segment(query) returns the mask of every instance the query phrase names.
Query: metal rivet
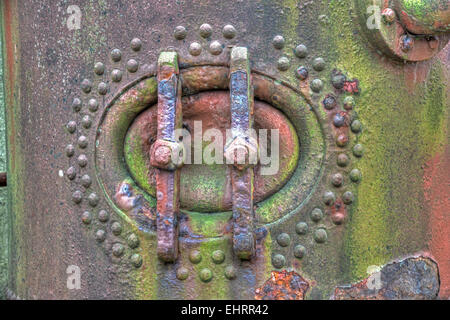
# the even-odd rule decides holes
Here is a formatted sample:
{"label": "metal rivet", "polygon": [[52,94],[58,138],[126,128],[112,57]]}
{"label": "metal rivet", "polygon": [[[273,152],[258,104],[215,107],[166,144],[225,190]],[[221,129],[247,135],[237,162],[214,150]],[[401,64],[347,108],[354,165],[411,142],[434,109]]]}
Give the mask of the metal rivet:
{"label": "metal rivet", "polygon": [[89,175],[83,175],[81,178],[81,184],[86,188],[90,187],[90,186],[92,182],[92,181]]}
{"label": "metal rivet", "polygon": [[97,62],[94,66],[94,72],[98,75],[103,75],[105,70],[105,67],[103,63],[101,62]]}
{"label": "metal rivet", "polygon": [[339,212],[335,213],[336,214],[331,215],[331,219],[333,223],[337,225],[341,225],[344,221],[345,219],[345,215],[343,213]]}
{"label": "metal rivet", "polygon": [[223,48],[220,42],[218,41],[212,41],[210,45],[210,53],[214,55],[218,55],[222,53],[223,49]]}
{"label": "metal rivet", "polygon": [[335,114],[333,118],[333,123],[335,127],[339,128],[345,125],[345,121],[346,119],[344,115],[339,112]]}
{"label": "metal rivet", "polygon": [[106,83],[102,82],[101,81],[98,85],[98,93],[101,95],[106,95],[106,94],[108,90],[108,85]]}
{"label": "metal rivet", "polygon": [[407,35],[403,35],[400,39],[400,45],[401,49],[403,52],[407,52],[414,48],[414,39],[410,36],[406,34]]}
{"label": "metal rivet", "polygon": [[130,45],[133,51],[139,51],[141,49],[142,45],[142,43],[140,39],[138,38],[134,38],[133,40],[132,38]]}
{"label": "metal rivet", "polygon": [[81,203],[82,199],[82,192],[78,190],[76,190],[72,195],[72,201],[77,204]]}
{"label": "metal rivet", "polygon": [[88,93],[90,92],[92,88],[92,84],[90,80],[86,79],[84,79],[81,83],[81,88],[83,92]]}
{"label": "metal rivet", "polygon": [[75,179],[76,175],[76,171],[74,167],[69,167],[66,172],[66,174],[69,180],[71,180]]}
{"label": "metal rivet", "polygon": [[307,223],[303,222],[299,222],[298,224],[297,222],[295,229],[297,234],[301,235],[305,235],[308,231],[309,227],[308,227]]}
{"label": "metal rivet", "polygon": [[82,103],[80,99],[78,98],[74,98],[73,102],[72,103],[72,108],[74,112],[78,112],[80,111],[82,107]]}
{"label": "metal rivet", "polygon": [[119,257],[123,255],[124,251],[124,247],[123,245],[119,243],[115,243],[112,247],[112,252],[114,256]]}
{"label": "metal rivet", "polygon": [[177,26],[174,31],[174,35],[175,39],[179,40],[183,40],[186,36],[187,32],[185,27],[183,26]]}
{"label": "metal rivet", "polygon": [[323,58],[315,58],[313,62],[313,68],[317,71],[323,71],[325,68],[326,64]]}
{"label": "metal rivet", "polygon": [[235,279],[237,275],[236,270],[233,265],[230,265],[226,267],[224,273],[226,278],[230,280]]}
{"label": "metal rivet", "polygon": [[129,235],[127,239],[127,242],[130,248],[134,248],[133,249],[138,247],[140,243],[140,241],[137,235],[133,233]]}
{"label": "metal rivet", "polygon": [[111,73],[111,77],[112,81],[116,82],[120,82],[122,79],[122,75],[123,75],[122,71],[118,69],[114,69]]}
{"label": "metal rivet", "polygon": [[98,202],[99,202],[99,198],[96,193],[91,193],[88,197],[89,206],[90,204],[93,207],[97,206]]}
{"label": "metal rivet", "polygon": [[134,267],[137,268],[141,267],[141,266],[143,262],[142,256],[136,253],[131,255],[130,260]]}
{"label": "metal rivet", "polygon": [[211,256],[212,260],[214,263],[218,264],[222,263],[225,259],[225,255],[223,251],[221,250],[215,250],[212,254]]}
{"label": "metal rivet", "polygon": [[87,129],[91,127],[92,121],[91,123],[91,119],[89,115],[85,115],[84,117],[83,115],[82,122],[82,126]]}
{"label": "metal rivet", "polygon": [[361,180],[362,176],[361,171],[357,169],[353,169],[350,173],[349,175],[351,180],[351,181],[355,182],[359,182]]}
{"label": "metal rivet", "polygon": [[99,103],[98,102],[96,99],[90,99],[88,103],[88,107],[91,112],[94,112],[98,110]]}
{"label": "metal rivet", "polygon": [[198,42],[194,42],[190,44],[189,49],[189,53],[193,56],[197,56],[201,54],[202,48],[201,44],[198,43]]}
{"label": "metal rivet", "polygon": [[228,39],[231,39],[235,37],[236,33],[236,29],[231,25],[225,25],[223,28],[222,32],[224,37]]}
{"label": "metal rivet", "polygon": [[201,280],[201,281],[206,282],[204,283],[211,281],[213,275],[211,270],[207,268],[205,268],[200,271],[199,276]]}
{"label": "metal rivet", "polygon": [[119,62],[121,59],[122,55],[120,50],[118,49],[113,49],[111,52],[111,59],[115,62]]}
{"label": "metal rivet", "polygon": [[323,84],[322,80],[318,79],[315,79],[311,82],[310,86],[312,91],[317,93],[321,91],[323,88]]}
{"label": "metal rivet", "polygon": [[394,22],[396,18],[396,14],[394,10],[390,8],[387,8],[383,10],[382,15],[384,23],[389,24],[393,23]]}
{"label": "metal rivet", "polygon": [[308,77],[309,73],[307,68],[303,66],[300,66],[300,67],[296,69],[296,77],[301,80],[306,80]]}
{"label": "metal rivet", "polygon": [[109,213],[105,210],[100,210],[98,214],[98,220],[101,222],[107,222],[109,219]]}
{"label": "metal rivet", "polygon": [[353,148],[353,154],[357,157],[362,157],[364,153],[364,147],[360,144],[356,144]]}
{"label": "metal rivet", "polygon": [[287,247],[290,243],[290,236],[286,233],[282,233],[277,236],[277,241],[279,245],[283,247]]}
{"label": "metal rivet", "polygon": [[302,44],[299,44],[294,50],[295,55],[299,58],[305,58],[307,56],[308,52],[308,50],[306,46]]}
{"label": "metal rivet", "polygon": [[334,173],[331,178],[331,183],[334,185],[332,186],[338,187],[342,186],[343,182],[343,175],[340,173]]}
{"label": "metal rivet", "polygon": [[290,62],[288,58],[286,57],[282,57],[278,60],[277,65],[277,66],[280,71],[284,71],[288,70],[290,66]]}
{"label": "metal rivet", "polygon": [[344,203],[348,205],[353,203],[354,199],[354,196],[352,192],[348,191],[347,191],[342,195],[342,199]]}
{"label": "metal rivet", "polygon": [[336,142],[337,146],[342,147],[344,147],[348,145],[349,141],[349,139],[347,135],[345,134],[341,134],[336,138]]}
{"label": "metal rivet", "polygon": [[72,144],[68,144],[70,145],[67,145],[65,150],[67,158],[68,157],[72,157],[74,155],[75,151],[75,149],[73,145]]}
{"label": "metal rivet", "polygon": [[331,110],[337,106],[337,102],[335,97],[334,96],[329,94],[324,99],[322,103],[323,103],[325,109],[330,110]]}
{"label": "metal rivet", "polygon": [[353,108],[355,104],[354,98],[350,96],[349,96],[344,99],[344,109],[349,110],[353,109]]}
{"label": "metal rivet", "polygon": [[361,132],[362,126],[361,122],[358,120],[354,120],[351,124],[351,128],[352,132],[357,133]]}
{"label": "metal rivet", "polygon": [[335,87],[337,89],[341,89],[344,87],[346,80],[346,76],[342,74],[335,74],[337,75],[333,75],[331,80],[333,87]]}
{"label": "metal rivet", "polygon": [[197,264],[202,260],[202,256],[200,252],[201,251],[196,250],[192,250],[189,255],[189,259],[193,264]]}
{"label": "metal rivet", "polygon": [[276,254],[272,256],[272,264],[275,268],[279,269],[286,265],[286,260],[284,256],[280,254]]}
{"label": "metal rivet", "polygon": [[90,212],[89,211],[85,211],[85,213],[84,211],[81,218],[83,223],[86,224],[90,224],[92,220],[92,216]]}
{"label": "metal rivet", "polygon": [[283,48],[285,44],[285,40],[283,36],[279,35],[278,35],[273,38],[272,43],[275,49],[281,49]]}
{"label": "metal rivet", "polygon": [[182,281],[187,279],[189,275],[189,272],[187,268],[183,267],[179,267],[176,272],[176,275],[177,279]]}
{"label": "metal rivet", "polygon": [[69,133],[74,133],[76,130],[76,122],[74,121],[69,121],[66,126],[67,129]]}
{"label": "metal rivet", "polygon": [[203,38],[207,38],[211,36],[212,32],[212,27],[208,24],[202,24],[200,27],[200,34]]}
{"label": "metal rivet", "polygon": [[299,259],[301,259],[305,256],[306,252],[306,248],[302,245],[296,245],[294,248],[294,256]]}
{"label": "metal rivet", "polygon": [[78,146],[83,149],[87,147],[88,143],[88,141],[86,137],[84,136],[80,136],[78,139]]}
{"label": "metal rivet", "polygon": [[338,166],[342,167],[346,167],[349,163],[350,159],[349,158],[346,154],[342,153],[340,154],[339,154],[337,158],[337,162]]}
{"label": "metal rivet", "polygon": [[317,208],[313,209],[310,215],[311,220],[315,222],[319,222],[323,217],[323,213],[321,209],[320,208]]}
{"label": "metal rivet", "polygon": [[333,205],[336,199],[336,198],[334,193],[330,191],[326,191],[323,196],[323,200],[325,204],[329,206]]}
{"label": "metal rivet", "polygon": [[314,233],[314,240],[318,243],[322,243],[326,242],[327,238],[327,233],[325,229],[321,228],[319,229],[317,229]]}
{"label": "metal rivet", "polygon": [[139,64],[135,59],[131,59],[127,61],[126,67],[129,72],[132,73],[136,72],[138,70]]}
{"label": "metal rivet", "polygon": [[77,161],[78,165],[81,167],[85,167],[87,165],[88,161],[87,156],[83,154],[82,154],[78,156]]}
{"label": "metal rivet", "polygon": [[101,230],[97,230],[97,233],[96,231],[95,237],[98,242],[102,242],[106,239],[106,235],[105,231],[100,229]]}

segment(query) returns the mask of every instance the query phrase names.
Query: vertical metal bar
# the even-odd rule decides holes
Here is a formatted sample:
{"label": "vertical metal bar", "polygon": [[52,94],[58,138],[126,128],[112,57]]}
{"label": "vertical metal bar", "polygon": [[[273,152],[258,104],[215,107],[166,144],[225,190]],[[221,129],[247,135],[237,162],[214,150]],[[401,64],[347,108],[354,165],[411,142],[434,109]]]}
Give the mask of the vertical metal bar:
{"label": "vertical metal bar", "polygon": [[[157,137],[160,143],[155,151],[152,155],[156,161],[161,160],[158,156],[163,157],[168,148],[172,155],[176,151],[167,146],[176,145],[175,130],[182,127],[181,88],[179,79],[178,56],[176,52],[162,52],[159,57],[157,74],[158,84],[158,124]],[[180,170],[169,168],[163,169],[161,165],[156,173],[157,195],[157,253],[159,258],[166,262],[172,262],[176,260],[178,253],[178,225]],[[161,161],[166,165],[173,160],[170,156],[168,161]]]}
{"label": "vertical metal bar", "polygon": [[[234,160],[231,170],[233,217],[233,252],[241,259],[249,259],[253,256],[255,248],[253,232],[253,222],[254,218],[253,207],[253,182],[254,176],[253,169],[249,162],[252,155],[252,147],[258,147],[250,145],[250,131],[253,125],[253,94],[251,84],[249,61],[247,48],[243,47],[235,47],[231,50],[230,67],[230,86],[231,108],[231,132],[232,138],[231,143],[226,145],[232,150],[227,150]],[[238,163],[236,157],[235,151],[244,150],[245,156],[244,163]]]}

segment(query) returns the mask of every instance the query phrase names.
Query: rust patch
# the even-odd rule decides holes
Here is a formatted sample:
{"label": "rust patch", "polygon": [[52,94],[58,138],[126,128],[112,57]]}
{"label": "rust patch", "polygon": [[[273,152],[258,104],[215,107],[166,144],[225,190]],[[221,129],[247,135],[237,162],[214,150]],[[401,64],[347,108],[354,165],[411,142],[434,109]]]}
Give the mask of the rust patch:
{"label": "rust patch", "polygon": [[279,272],[277,271],[272,271],[270,279],[266,281],[262,287],[255,290],[255,300],[304,300],[305,295],[309,288],[309,283],[302,277],[298,274],[293,271],[291,272],[284,271]]}

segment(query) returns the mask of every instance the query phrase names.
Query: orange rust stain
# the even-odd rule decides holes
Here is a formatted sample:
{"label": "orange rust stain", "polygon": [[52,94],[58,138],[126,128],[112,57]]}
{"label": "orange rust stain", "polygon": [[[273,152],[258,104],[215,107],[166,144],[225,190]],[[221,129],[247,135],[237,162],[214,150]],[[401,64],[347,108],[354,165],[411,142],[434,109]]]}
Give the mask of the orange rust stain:
{"label": "orange rust stain", "polygon": [[448,146],[443,154],[439,154],[427,162],[425,167],[423,180],[425,195],[425,200],[429,206],[430,210],[429,225],[429,231],[431,235],[429,245],[431,252],[438,264],[441,284],[440,293],[441,298],[450,298],[450,146]]}
{"label": "orange rust stain", "polygon": [[309,283],[303,278],[298,274],[293,271],[291,272],[284,271],[279,272],[277,271],[272,271],[270,279],[266,281],[262,287],[255,290],[255,300],[303,300],[306,293],[309,288]]}

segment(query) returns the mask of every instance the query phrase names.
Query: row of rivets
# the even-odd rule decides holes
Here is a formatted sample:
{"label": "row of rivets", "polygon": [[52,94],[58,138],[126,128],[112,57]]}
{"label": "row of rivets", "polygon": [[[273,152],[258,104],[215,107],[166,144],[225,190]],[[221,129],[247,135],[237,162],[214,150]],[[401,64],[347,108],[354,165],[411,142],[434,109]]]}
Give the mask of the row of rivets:
{"label": "row of rivets", "polygon": [[[230,25],[225,25],[222,30],[222,34],[224,38],[229,39],[233,39],[236,35],[236,30],[234,26]],[[174,35],[175,39],[179,40],[183,40],[185,39],[187,35],[187,31],[185,27],[183,26],[177,26],[174,30]],[[200,36],[204,38],[209,38],[212,34],[212,27],[208,24],[202,24],[199,29]]]}

